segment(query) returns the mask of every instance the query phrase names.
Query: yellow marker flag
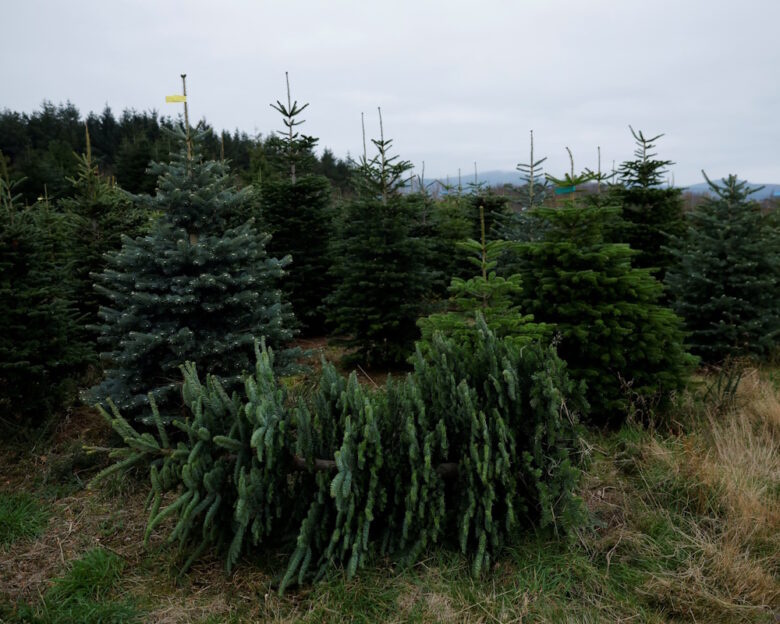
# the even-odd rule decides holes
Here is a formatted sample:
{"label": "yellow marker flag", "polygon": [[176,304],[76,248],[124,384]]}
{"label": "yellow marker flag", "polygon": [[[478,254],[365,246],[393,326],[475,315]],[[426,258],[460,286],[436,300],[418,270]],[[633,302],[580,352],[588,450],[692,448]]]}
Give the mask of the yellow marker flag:
{"label": "yellow marker flag", "polygon": [[186,102],[186,96],[182,95],[170,95],[165,97],[166,103],[177,103]]}

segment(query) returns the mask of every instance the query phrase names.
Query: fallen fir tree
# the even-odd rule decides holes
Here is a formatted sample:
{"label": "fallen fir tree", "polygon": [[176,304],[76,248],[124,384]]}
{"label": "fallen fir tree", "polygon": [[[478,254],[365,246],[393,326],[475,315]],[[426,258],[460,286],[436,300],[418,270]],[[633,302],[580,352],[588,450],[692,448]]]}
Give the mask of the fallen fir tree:
{"label": "fallen fir tree", "polygon": [[508,340],[495,337],[480,316],[475,327],[480,337],[469,347],[435,334],[425,357],[418,348],[412,373],[402,380],[390,380],[383,389],[366,389],[353,374],[347,379],[325,362],[318,386],[309,400],[290,396],[274,374],[272,350],[258,347],[256,371],[245,379],[245,396],[228,395],[212,375],[202,384],[193,365],[184,366],[183,399],[191,415],[173,424],[181,431],[175,442],[154,408],[157,434],[137,432],[117,411],[103,413],[127,445],[110,454],[118,462],[98,475],[95,481],[134,465],[148,467],[152,484],[147,539],[166,517],[176,520],[168,538],[190,553],[183,570],[208,548],[225,551],[228,571],[249,548],[296,544],[278,590],[319,577],[335,565],[345,567],[348,578],[375,556],[392,556],[402,563],[413,563],[431,543],[452,542],[472,558],[473,573],[489,568],[510,533],[524,522],[565,532],[581,523],[581,507],[574,491],[578,477],[579,431],[576,412],[584,406],[581,388],[572,383],[554,349],[533,344],[520,348]]}

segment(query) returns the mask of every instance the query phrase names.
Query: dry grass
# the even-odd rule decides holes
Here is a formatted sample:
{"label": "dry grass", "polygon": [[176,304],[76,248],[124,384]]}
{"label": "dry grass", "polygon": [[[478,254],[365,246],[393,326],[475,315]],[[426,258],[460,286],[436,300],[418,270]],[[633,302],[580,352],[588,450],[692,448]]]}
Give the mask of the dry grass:
{"label": "dry grass", "polygon": [[80,557],[85,552],[100,545],[120,555],[131,565],[140,561],[146,554],[140,545],[147,517],[143,509],[144,494],[124,495],[121,500],[123,507],[117,508],[118,500],[114,498],[108,499],[98,493],[84,491],[55,501],[51,505],[51,516],[47,529],[39,538],[31,541],[19,541],[6,550],[0,552],[0,584],[5,598],[14,602],[20,599],[29,600],[41,595],[52,579],[60,575],[67,568],[67,563]]}
{"label": "dry grass", "polygon": [[705,483],[722,489],[724,502],[729,507],[729,516],[732,521],[739,522],[743,531],[750,531],[757,523],[769,527],[780,528],[780,500],[777,489],[780,482],[780,399],[771,384],[761,378],[757,371],[751,371],[741,382],[737,396],[738,408],[718,419],[708,416],[709,430],[705,432],[707,452],[702,459],[698,474]]}
{"label": "dry grass", "polygon": [[586,500],[593,511],[608,519],[608,526],[592,544],[593,551],[610,562],[643,559],[651,568],[637,590],[671,617],[694,622],[745,622],[772,621],[780,606],[780,398],[772,385],[755,370],[747,372],[740,383],[734,407],[721,413],[705,405],[697,425],[676,436],[644,435],[634,444],[624,467],[630,478],[622,478],[613,471],[603,474],[596,484],[614,484],[610,502],[600,499],[592,487]]}

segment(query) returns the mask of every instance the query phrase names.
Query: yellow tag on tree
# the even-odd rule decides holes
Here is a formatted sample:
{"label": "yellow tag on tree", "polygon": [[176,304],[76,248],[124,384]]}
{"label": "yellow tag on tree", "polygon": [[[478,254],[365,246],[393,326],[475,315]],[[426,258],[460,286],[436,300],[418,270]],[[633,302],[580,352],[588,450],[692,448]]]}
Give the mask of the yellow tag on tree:
{"label": "yellow tag on tree", "polygon": [[186,96],[182,95],[170,95],[165,97],[166,103],[177,103],[186,102]]}

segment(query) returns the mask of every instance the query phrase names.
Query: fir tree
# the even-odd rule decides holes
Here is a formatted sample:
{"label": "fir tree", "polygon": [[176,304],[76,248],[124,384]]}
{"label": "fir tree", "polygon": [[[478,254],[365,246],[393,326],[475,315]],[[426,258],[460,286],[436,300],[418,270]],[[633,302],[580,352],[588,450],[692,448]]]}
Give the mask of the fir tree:
{"label": "fir tree", "polygon": [[428,252],[428,260],[427,264],[431,274],[431,295],[434,300],[446,297],[448,287],[453,276],[467,278],[472,272],[467,252],[460,248],[458,244],[468,240],[472,231],[470,199],[459,190],[449,186],[445,187],[446,193],[441,197],[432,196],[429,192],[430,186],[439,182],[426,184],[424,176],[425,163],[423,163],[422,174],[417,177],[418,192],[413,195],[421,202],[420,219],[414,230],[414,234],[424,239]]}
{"label": "fir tree", "polygon": [[132,138],[125,138],[118,147],[115,168],[117,179],[122,188],[131,193],[137,194],[142,193],[150,194],[154,192],[156,178],[148,172],[148,167],[154,156],[154,149],[152,144],[146,136]]}
{"label": "fir tree", "polygon": [[[510,212],[504,216],[500,216],[495,228],[498,238],[510,241],[521,241],[538,240],[543,232],[533,231],[534,226],[538,227],[540,223],[529,216],[529,211],[538,206],[542,206],[551,195],[551,189],[549,181],[545,175],[543,165],[547,157],[536,159],[534,152],[534,143],[533,130],[530,130],[530,157],[528,163],[519,163],[516,168],[521,174],[520,192],[517,200],[519,204],[519,210]],[[511,263],[510,258],[505,259]]]}
{"label": "fir tree", "polygon": [[334,263],[332,274],[336,287],[328,299],[328,318],[335,332],[344,336],[343,343],[357,349],[356,356],[369,365],[398,364],[406,360],[418,335],[416,321],[419,316],[423,299],[430,287],[431,277],[426,269],[427,249],[423,239],[413,236],[415,224],[419,222],[419,201],[414,197],[406,197],[399,192],[405,185],[411,164],[391,155],[392,141],[384,138],[380,116],[380,139],[371,140],[378,152],[371,160],[364,155],[356,173],[355,185],[358,197],[345,204],[341,218],[339,235],[334,247]]}
{"label": "fir tree", "polygon": [[151,169],[158,177],[156,196],[141,198],[150,211],[162,213],[147,236],[132,239],[125,237],[120,251],[110,256],[108,268],[98,277],[98,291],[110,302],[100,309],[100,343],[108,349],[101,355],[106,367],[106,379],[88,393],[91,401],[102,402],[109,398],[129,416],[136,418],[148,413],[148,392],[153,396],[165,418],[176,412],[179,402],[178,365],[189,360],[202,370],[218,376],[229,390],[236,384],[242,371],[251,369],[254,339],[265,336],[271,345],[282,345],[291,339],[293,318],[277,287],[289,258],[280,260],[266,256],[267,235],[260,234],[252,221],[247,222],[244,207],[249,191],[237,191],[232,184],[226,164],[199,158],[200,133],[192,138],[188,128],[174,133],[182,147],[169,164],[156,163]]}
{"label": "fir tree", "polygon": [[780,336],[780,230],[770,214],[763,214],[759,205],[749,198],[754,191],[732,174],[717,185],[704,175],[712,193],[689,216],[688,237],[675,239],[671,252],[677,261],[667,275],[674,309],[684,318],[690,347],[707,362],[718,362],[728,357],[752,356],[766,358],[776,352]]}
{"label": "fir tree", "polygon": [[282,159],[288,170],[286,174],[264,180],[260,185],[261,208],[264,227],[271,236],[267,247],[270,254],[281,257],[289,255],[293,258],[285,284],[285,290],[298,320],[302,323],[304,331],[310,334],[322,333],[324,326],[324,299],[332,288],[328,275],[330,264],[329,247],[334,216],[330,204],[331,188],[326,177],[306,174],[306,168],[312,164],[311,152],[318,140],[296,132],[295,128],[304,122],[297,117],[309,104],[299,106],[297,101],[291,101],[288,81],[287,104],[279,102],[271,106],[282,115],[286,131],[278,133],[282,144]]}
{"label": "fir tree", "polygon": [[538,206],[543,205],[550,192],[549,182],[544,173],[543,165],[547,158],[536,159],[534,153],[534,145],[533,130],[530,130],[530,157],[528,163],[520,163],[515,167],[521,174],[522,183],[521,187],[523,191],[519,199],[522,210],[526,211]]}
{"label": "fir tree", "polygon": [[295,129],[305,122],[297,117],[310,105],[306,103],[301,105],[291,99],[288,74],[285,72],[287,91],[287,105],[278,100],[270,106],[282,115],[285,130],[277,132],[275,139],[279,142],[279,152],[278,165],[283,176],[289,170],[290,181],[294,184],[300,171],[300,167],[311,168],[315,161],[313,150],[319,140],[311,136],[301,134]]}
{"label": "fir tree", "polygon": [[129,196],[101,176],[93,160],[89,131],[86,130],[86,152],[81,155],[74,154],[78,163],[76,177],[70,179],[75,195],[61,201],[60,206],[74,225],[70,245],[73,260],[74,300],[78,302],[78,308],[85,324],[94,325],[98,320],[97,315],[100,299],[93,286],[93,273],[101,273],[106,265],[105,254],[119,249],[122,244],[122,236],[137,237],[148,227],[150,219],[148,215],[134,206]]}
{"label": "fir tree", "polygon": [[429,246],[431,257],[431,265],[438,275],[434,293],[439,296],[445,296],[450,282],[454,277],[467,278],[472,274],[471,264],[467,251],[458,246],[470,238],[472,229],[470,208],[467,197],[460,194],[448,194],[434,202],[431,216],[432,224],[432,231]]}
{"label": "fir tree", "polygon": [[118,462],[98,475],[97,479],[134,465],[148,466],[152,488],[147,536],[167,518],[174,520],[168,539],[189,547],[185,568],[207,548],[222,547],[230,571],[241,555],[261,546],[276,546],[294,539],[295,545],[278,589],[320,577],[335,566],[343,566],[348,579],[375,557],[392,555],[403,563],[414,562],[429,545],[448,540],[470,556],[474,575],[488,568],[522,520],[568,533],[582,523],[581,505],[575,494],[579,473],[577,410],[583,406],[581,389],[567,377],[565,366],[552,350],[533,345],[522,349],[510,341],[500,339],[478,318],[479,340],[468,346],[435,335],[427,358],[418,350],[411,375],[399,382],[390,380],[384,390],[361,387],[354,372],[347,380],[326,362],[314,393],[295,402],[275,375],[272,351],[258,348],[255,373],[245,378],[245,395],[229,395],[212,375],[201,384],[194,366],[184,365],[183,397],[189,416],[177,424],[187,435],[173,446],[155,406],[151,404],[158,435],[136,431],[115,408],[105,416],[127,444],[111,453]]}
{"label": "fir tree", "polygon": [[500,338],[489,328],[479,313],[476,319],[476,339],[464,343],[435,333],[428,350],[416,350],[412,380],[418,388],[430,423],[443,422],[448,445],[442,459],[458,464],[456,485],[448,491],[447,508],[455,511],[455,530],[462,552],[474,552],[472,572],[488,567],[522,515],[535,526],[549,527],[564,534],[582,523],[581,509],[575,491],[579,470],[579,417],[587,408],[583,393],[583,384],[570,378],[567,365],[557,356],[554,348],[533,344],[522,345],[510,338]]}
{"label": "fir tree", "polygon": [[592,410],[589,418],[596,424],[616,424],[625,419],[630,398],[651,406],[665,403],[672,392],[682,388],[691,359],[682,348],[681,321],[672,311],[659,305],[663,287],[647,269],[632,268],[631,261],[636,254],[627,244],[607,242],[605,234],[610,231],[618,217],[619,208],[584,203],[568,198],[559,208],[535,208],[532,213],[546,233],[543,241],[516,244],[524,287],[521,300],[522,309],[534,315],[536,321],[551,324],[560,335],[559,354],[569,365],[572,377],[587,382],[587,394]]}
{"label": "fir tree", "polygon": [[447,311],[433,314],[419,321],[423,337],[422,348],[426,349],[436,331],[465,343],[475,340],[478,314],[483,317],[488,327],[500,337],[507,337],[522,345],[544,336],[546,327],[533,323],[533,315],[523,315],[518,306],[522,289],[519,274],[505,278],[497,275],[496,270],[499,258],[508,244],[504,241],[487,241],[485,237],[484,208],[481,213],[481,237],[479,242],[472,239],[461,243],[460,247],[469,252],[471,263],[479,269],[479,274],[467,280],[453,277],[450,287],[451,295]]}
{"label": "fir tree", "polygon": [[608,201],[621,207],[621,217],[624,223],[620,235],[621,239],[639,252],[634,260],[634,265],[643,268],[656,268],[656,278],[662,281],[673,259],[668,247],[671,237],[680,237],[685,231],[682,192],[679,188],[663,187],[668,166],[675,164],[669,160],[659,160],[654,152],[656,142],[663,134],[649,138],[629,127],[636,142],[635,159],[622,163],[617,172],[618,184],[611,186]]}
{"label": "fir tree", "polygon": [[496,194],[492,188],[484,188],[479,185],[474,185],[467,196],[471,223],[471,232],[469,237],[474,240],[478,240],[480,236],[482,214],[486,224],[486,230],[491,237],[497,237],[502,225],[510,215],[509,202],[509,197]]}
{"label": "fir tree", "polygon": [[47,199],[27,209],[19,206],[21,197],[16,191],[21,181],[10,181],[4,158],[0,152],[0,271],[0,413],[0,423],[21,426],[37,425],[64,402],[75,395],[75,385],[88,355],[77,320],[77,314],[69,297],[71,280],[67,244],[73,232],[66,218],[52,210]]}

